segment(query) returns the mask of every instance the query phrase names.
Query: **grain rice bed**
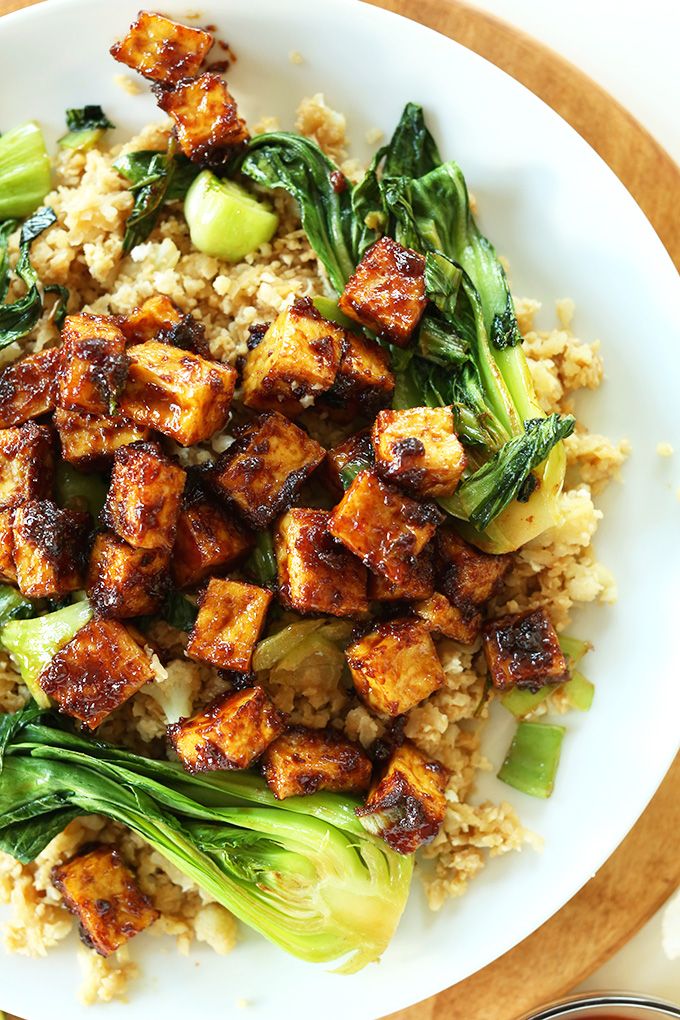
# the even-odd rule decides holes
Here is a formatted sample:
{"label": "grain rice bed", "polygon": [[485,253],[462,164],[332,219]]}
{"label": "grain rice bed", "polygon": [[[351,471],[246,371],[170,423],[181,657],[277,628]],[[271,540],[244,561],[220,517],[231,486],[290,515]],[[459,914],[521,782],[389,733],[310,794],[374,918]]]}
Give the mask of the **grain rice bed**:
{"label": "grain rice bed", "polygon": [[[155,293],[165,294],[204,325],[214,356],[231,361],[245,353],[249,325],[274,318],[293,298],[327,292],[324,276],[301,228],[294,205],[282,194],[274,198],[281,225],[274,239],[233,267],[192,249],[184,217],[167,214],[147,241],[122,256],[123,231],[133,202],[125,182],[111,166],[120,152],[167,147],[169,124],[151,125],[122,147],[60,154],[56,170],[57,187],[44,201],[54,208],[59,221],[34,242],[31,257],[41,280],[70,287],[70,309],[123,315]],[[446,676],[446,685],[408,714],[405,733],[422,751],[444,763],[451,772],[446,819],[436,839],[421,853],[428,863],[419,869],[431,908],[439,909],[448,898],[461,895],[489,857],[520,849],[526,842],[540,849],[540,839],[524,829],[512,806],[474,800],[476,772],[490,768],[479,747],[488,707],[475,719],[486,679],[480,648],[442,640],[439,649]],[[149,931],[176,937],[179,952],[188,953],[194,941],[207,943],[218,954],[230,953],[237,941],[237,921],[128,830],[95,816],[74,821],[28,866],[0,853],[0,896],[13,910],[2,937],[8,951],[39,957],[67,936],[74,923],[50,881],[50,870],[91,840],[116,843],[161,915]],[[592,541],[602,515],[592,498],[617,473],[628,452],[627,443],[592,434],[579,425],[566,444],[569,468],[562,500],[563,522],[519,551],[492,612],[515,612],[531,606],[546,606],[559,632],[567,627],[573,605],[615,601],[615,578],[595,557]],[[573,304],[568,300],[557,301],[557,328],[545,333],[533,328],[538,302],[516,298],[518,318],[537,395],[546,412],[571,412],[576,391],[599,387],[604,373],[598,344],[578,340],[571,331]],[[351,697],[338,671],[308,659],[290,675],[272,677],[268,687],[275,703],[297,723],[315,726],[335,725],[367,748],[382,733],[382,724]],[[166,666],[153,659],[157,682],[189,688],[196,709],[227,687],[212,668],[185,659],[178,633],[159,623],[152,638],[166,650]],[[84,976],[80,997],[87,1003],[123,998],[138,969],[127,946],[108,959],[80,948]],[[165,719],[155,699],[142,689],[99,730],[103,738],[139,746],[165,735]],[[296,129],[317,141],[351,178],[357,176],[358,164],[347,158],[344,117],[328,108],[319,94],[300,103]],[[28,695],[6,654],[0,653],[0,709],[14,712]],[[38,350],[57,342],[58,331],[47,312],[22,349]],[[555,694],[536,713],[563,712],[566,707]],[[13,361],[19,352],[16,344],[0,353],[0,365]],[[211,440],[215,453],[227,446],[224,434]],[[192,460],[210,459],[210,450],[193,450]],[[16,256],[19,237],[15,235],[9,250]],[[270,130],[277,125],[270,119],[257,127]]]}

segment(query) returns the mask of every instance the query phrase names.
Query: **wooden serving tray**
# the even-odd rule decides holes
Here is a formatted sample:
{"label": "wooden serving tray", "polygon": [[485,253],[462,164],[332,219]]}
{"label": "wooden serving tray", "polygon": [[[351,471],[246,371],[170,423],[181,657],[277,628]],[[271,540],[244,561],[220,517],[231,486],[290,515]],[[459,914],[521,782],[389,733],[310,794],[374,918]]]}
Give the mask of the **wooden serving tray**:
{"label": "wooden serving tray", "polygon": [[[677,851],[677,834],[680,830],[680,756],[675,762],[639,821],[605,865],[571,901],[526,940],[473,976],[422,1003],[392,1015],[390,1020],[515,1020],[524,1013],[565,994],[591,974],[632,937],[680,884],[680,855]],[[594,82],[548,48],[509,25],[458,0],[366,0],[372,4],[399,13],[451,37],[496,64],[544,100],[588,141],[626,186],[645,213],[680,270],[680,171],[668,154],[630,114]],[[0,15],[29,6],[41,0],[0,0]]]}

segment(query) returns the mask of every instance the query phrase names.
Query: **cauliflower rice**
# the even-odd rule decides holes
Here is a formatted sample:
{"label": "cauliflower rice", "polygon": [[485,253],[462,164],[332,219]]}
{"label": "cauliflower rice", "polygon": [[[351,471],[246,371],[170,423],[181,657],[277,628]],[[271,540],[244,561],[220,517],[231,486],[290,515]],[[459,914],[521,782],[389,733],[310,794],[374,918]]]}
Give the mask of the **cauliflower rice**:
{"label": "cauliflower rice", "polygon": [[[192,249],[186,224],[181,214],[166,215],[150,237],[123,257],[123,231],[133,201],[125,181],[110,166],[121,151],[166,147],[169,125],[151,125],[121,148],[61,154],[56,170],[57,187],[44,201],[54,208],[59,221],[32,244],[32,260],[41,280],[70,287],[70,309],[112,314],[127,313],[154,293],[165,294],[204,325],[214,356],[229,361],[245,354],[249,325],[272,318],[294,298],[322,292],[328,287],[291,202],[281,193],[273,198],[281,223],[275,239],[233,267]],[[476,772],[490,768],[479,747],[488,707],[475,717],[485,686],[485,668],[478,649],[443,640],[439,646],[447,684],[407,715],[405,733],[423,752],[443,762],[451,772],[446,819],[437,837],[421,854],[430,862],[421,872],[430,906],[438,910],[449,897],[461,895],[489,858],[536,842],[508,803],[477,802],[474,795]],[[50,870],[90,841],[115,842],[161,916],[149,931],[175,936],[179,951],[186,954],[194,941],[205,942],[217,953],[229,953],[237,942],[237,921],[128,830],[96,816],[75,820],[28,866],[0,853],[0,896],[13,910],[2,939],[8,951],[40,957],[67,936],[74,924],[50,881]],[[516,612],[530,606],[546,606],[558,630],[568,626],[572,607],[586,602],[614,602],[617,590],[611,573],[595,559],[592,541],[602,515],[592,498],[617,473],[627,454],[627,444],[589,433],[580,425],[566,443],[569,468],[562,500],[563,522],[520,549],[493,612]],[[159,700],[169,696],[195,711],[227,687],[212,668],[184,659],[180,634],[159,623],[151,637],[165,652],[164,662],[151,660],[158,681],[118,710],[99,731],[103,738],[141,746],[165,736],[165,718]],[[573,304],[567,300],[557,302],[557,328],[547,332],[534,328],[537,301],[516,300],[518,318],[537,395],[546,412],[569,412],[577,390],[598,388],[604,374],[598,344],[582,342],[571,331]],[[367,748],[382,733],[383,725],[361,705],[343,683],[341,667],[313,658],[303,661],[293,674],[272,673],[267,684],[274,701],[298,724],[337,727]],[[123,998],[136,970],[133,945],[106,959],[81,947],[80,958],[84,975],[81,997],[87,1003]],[[349,176],[356,176],[358,164],[347,159],[344,117],[328,108],[319,94],[300,103],[296,130],[315,139]],[[15,712],[28,695],[6,654],[0,652],[0,709]],[[57,341],[58,332],[48,311],[23,349],[38,350]],[[15,359],[20,352],[16,344],[0,353],[0,365]],[[556,693],[538,711],[564,711]],[[224,434],[211,441],[215,451],[225,448]],[[209,459],[208,448],[190,456]],[[270,119],[259,130],[276,126]]]}

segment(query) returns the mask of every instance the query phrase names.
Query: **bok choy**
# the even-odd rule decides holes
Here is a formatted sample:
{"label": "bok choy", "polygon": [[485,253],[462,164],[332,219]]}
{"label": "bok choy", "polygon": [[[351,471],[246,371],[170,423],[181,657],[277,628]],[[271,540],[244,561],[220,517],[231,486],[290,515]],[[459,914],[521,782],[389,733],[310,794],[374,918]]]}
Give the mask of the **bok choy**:
{"label": "bok choy", "polygon": [[[30,260],[30,246],[39,235],[56,221],[56,216],[51,206],[39,209],[23,223],[20,236],[19,255],[14,272],[22,281],[26,288],[25,294],[13,302],[0,304],[0,349],[27,335],[37,323],[43,310],[43,295],[45,291],[57,291],[61,297],[54,317],[63,318],[69,291],[58,285],[40,286],[37,274]],[[16,221],[8,221],[0,225],[0,298],[5,299],[9,285],[10,273],[7,251],[9,236],[17,226]]]}

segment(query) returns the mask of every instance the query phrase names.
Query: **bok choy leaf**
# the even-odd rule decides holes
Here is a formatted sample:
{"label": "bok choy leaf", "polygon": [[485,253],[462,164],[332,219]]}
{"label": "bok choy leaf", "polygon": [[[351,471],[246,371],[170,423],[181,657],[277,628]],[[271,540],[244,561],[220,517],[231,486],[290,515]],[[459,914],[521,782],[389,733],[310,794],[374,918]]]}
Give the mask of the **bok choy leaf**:
{"label": "bok choy leaf", "polygon": [[[42,207],[26,220],[21,228],[19,255],[14,272],[23,282],[27,289],[25,294],[13,302],[0,304],[0,349],[20,339],[31,331],[38,321],[43,310],[43,299],[37,274],[30,260],[30,248],[33,241],[46,229],[56,221],[56,215],[51,207]],[[9,271],[6,252],[9,235],[15,227],[14,223],[11,228],[5,223],[0,228],[0,295],[6,296],[9,278]]]}

